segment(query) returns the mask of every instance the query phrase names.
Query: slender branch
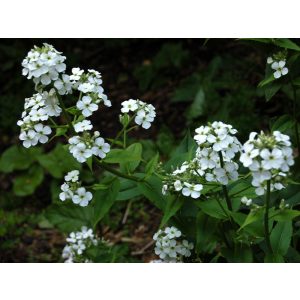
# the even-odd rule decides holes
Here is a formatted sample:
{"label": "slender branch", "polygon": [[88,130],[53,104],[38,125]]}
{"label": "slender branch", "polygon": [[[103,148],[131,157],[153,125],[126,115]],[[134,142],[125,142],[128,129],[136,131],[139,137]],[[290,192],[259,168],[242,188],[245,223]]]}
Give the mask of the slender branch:
{"label": "slender branch", "polygon": [[[226,185],[222,185],[223,192],[227,205],[228,209],[232,211],[232,206],[228,193],[227,187]],[[222,153],[220,150],[219,154],[220,162],[221,167],[224,168],[224,162]]]}
{"label": "slender branch", "polygon": [[270,197],[270,190],[271,182],[269,179],[267,182],[266,200],[266,204],[264,218],[264,220],[265,236],[267,248],[270,253],[274,252],[272,250],[270,239],[269,222],[269,215]]}
{"label": "slender branch", "polygon": [[76,133],[74,129],[73,125],[65,106],[64,103],[61,98],[60,95],[57,95],[57,97],[59,101],[59,103],[62,109],[63,114],[68,124],[70,129],[74,134]]}
{"label": "slender branch", "polygon": [[144,180],[141,178],[139,178],[135,176],[125,174],[111,167],[107,164],[98,159],[96,159],[96,161],[100,167],[101,167],[105,170],[119,177],[125,178],[136,182],[141,182]]}

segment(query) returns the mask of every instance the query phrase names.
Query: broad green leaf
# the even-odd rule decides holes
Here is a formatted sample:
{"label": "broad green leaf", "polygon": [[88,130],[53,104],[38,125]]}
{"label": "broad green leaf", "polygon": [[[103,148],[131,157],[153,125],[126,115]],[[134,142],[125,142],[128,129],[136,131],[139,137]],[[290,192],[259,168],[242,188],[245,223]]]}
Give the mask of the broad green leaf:
{"label": "broad green leaf", "polygon": [[46,154],[39,155],[37,158],[40,165],[46,169],[53,177],[57,178],[61,178],[69,171],[77,169],[77,170],[81,170],[81,164],[76,161],[69,151],[64,148],[61,144],[57,144],[57,145],[54,150]]}
{"label": "broad green leaf", "polygon": [[289,39],[287,38],[277,38],[279,39],[274,39],[274,44],[280,47],[287,49],[298,51],[300,51],[300,47],[295,43]]}
{"label": "broad green leaf", "polygon": [[152,203],[157,207],[162,210],[164,211],[166,206],[166,199],[167,198],[162,195],[162,182],[157,177],[151,176],[146,180],[142,182],[137,183],[137,185],[139,189],[141,194],[142,194]]}
{"label": "broad green leaf", "polygon": [[93,212],[94,210],[92,206],[83,207],[77,206],[71,203],[65,203],[58,205],[53,205],[45,211],[45,216],[51,223],[62,231],[66,233],[72,232],[78,230],[80,230],[82,226],[92,227]]}
{"label": "broad green leaf", "polygon": [[157,153],[147,164],[145,168],[145,172],[147,175],[151,175],[155,170],[156,167],[158,163],[159,158],[159,154]]}
{"label": "broad green leaf", "polygon": [[263,87],[272,82],[276,79],[275,78],[273,74],[273,72],[270,76],[262,80],[258,85],[258,87]]}
{"label": "broad green leaf", "polygon": [[117,164],[131,162],[135,162],[139,160],[141,156],[131,153],[125,149],[112,149],[103,160],[103,162],[108,163],[114,164],[115,163]]}
{"label": "broad green leaf", "polygon": [[216,219],[212,218],[204,213],[205,212],[200,211],[197,216],[196,225],[196,249],[197,253],[203,253],[212,251],[215,246],[216,242],[216,238],[215,234],[217,227],[218,222]]}
{"label": "broad green leaf", "polygon": [[269,101],[280,89],[282,85],[280,83],[276,82],[273,83],[266,86],[265,87],[264,89],[266,101]]}
{"label": "broad green leaf", "polygon": [[186,113],[187,118],[189,119],[193,119],[203,115],[204,111],[205,103],[205,94],[203,88],[200,88],[197,93],[192,104],[190,106]]}
{"label": "broad green leaf", "polygon": [[180,196],[176,197],[167,197],[167,200],[166,198],[167,203],[165,208],[163,217],[161,221],[160,227],[162,227],[168,222],[171,217],[173,217],[182,206],[185,200],[183,196]]}
{"label": "broad green leaf", "polygon": [[196,205],[201,208],[202,211],[206,214],[212,217],[219,219],[228,219],[230,214],[226,206],[226,205],[225,201],[221,200],[212,199],[208,199],[208,200],[196,202]]}
{"label": "broad green leaf", "polygon": [[253,254],[251,249],[249,246],[238,243],[239,244],[235,244],[234,249],[224,248],[221,251],[223,256],[231,263],[249,263],[253,262]]}
{"label": "broad green leaf", "polygon": [[142,157],[142,145],[139,143],[135,143],[126,148],[126,152],[130,155],[135,157],[136,158],[135,160],[131,162],[127,162],[121,163],[121,171],[123,171],[131,173],[138,167],[141,161]]}
{"label": "broad green leaf", "polygon": [[285,221],[290,221],[299,216],[300,216],[300,211],[288,209],[283,209],[285,210],[277,210],[270,214],[270,219],[274,219],[273,220],[282,222]]}
{"label": "broad green leaf", "polygon": [[285,132],[289,129],[293,127],[294,125],[294,121],[290,116],[285,114],[276,119],[276,120],[273,124],[271,128],[272,131],[279,131],[284,133]]}
{"label": "broad green leaf", "polygon": [[193,157],[195,149],[197,148],[195,140],[191,137],[190,132],[189,130],[186,135],[179,145],[172,154],[170,159],[165,165],[165,169],[170,171],[172,167],[175,168],[179,166],[185,161],[189,160]]}
{"label": "broad green leaf", "polygon": [[264,261],[266,263],[283,263],[285,262],[283,256],[277,253],[270,253],[265,256]]}
{"label": "broad green leaf", "polygon": [[0,171],[5,173],[9,173],[15,170],[24,170],[28,168],[36,159],[37,156],[42,152],[41,148],[36,147],[27,149],[22,146],[18,146],[14,145],[3,152],[0,159]]}
{"label": "broad green leaf", "polygon": [[284,256],[286,253],[289,247],[291,242],[292,232],[293,230],[291,221],[287,221],[283,222],[278,222],[275,226],[271,233],[270,238],[272,249],[274,253],[274,254],[278,254]]}
{"label": "broad green leaf", "polygon": [[121,201],[130,200],[141,195],[140,189],[138,188],[137,183],[131,180],[126,179],[122,178],[121,180],[120,178],[120,189],[116,199],[117,201]]}
{"label": "broad green leaf", "polygon": [[261,209],[254,209],[256,210],[251,210],[247,217],[246,218],[244,222],[241,226],[239,230],[240,230],[245,227],[254,222],[256,222],[263,219],[264,211]]}
{"label": "broad green leaf", "polygon": [[107,190],[99,190],[94,194],[93,198],[94,204],[94,208],[93,225],[96,226],[98,222],[102,220],[102,219],[108,212],[116,200],[120,187],[120,182],[118,178],[114,178],[110,183],[108,186]]}
{"label": "broad green leaf", "polygon": [[40,166],[36,165],[30,168],[26,173],[19,176],[15,178],[13,185],[13,189],[14,193],[18,196],[25,196],[33,194],[36,189],[42,182],[44,177],[44,173],[42,168]]}
{"label": "broad green leaf", "polygon": [[57,137],[65,135],[65,134],[68,130],[68,127],[58,127],[57,129],[56,127],[56,132],[55,136]]}

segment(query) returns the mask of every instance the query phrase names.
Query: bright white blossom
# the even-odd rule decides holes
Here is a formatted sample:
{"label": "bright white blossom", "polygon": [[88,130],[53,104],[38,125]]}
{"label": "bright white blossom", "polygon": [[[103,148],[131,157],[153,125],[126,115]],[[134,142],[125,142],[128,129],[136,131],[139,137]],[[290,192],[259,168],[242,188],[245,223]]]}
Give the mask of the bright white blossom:
{"label": "bright white blossom", "polygon": [[89,96],[83,96],[81,100],[78,101],[76,105],[78,109],[82,111],[82,115],[85,117],[88,117],[92,115],[94,111],[95,111],[98,109],[98,105],[94,103],[93,102],[91,97]]}
{"label": "bright white blossom", "polygon": [[183,258],[190,257],[191,255],[191,251],[194,247],[193,243],[190,243],[186,240],[179,239],[182,235],[181,231],[176,228],[177,227],[171,226],[173,227],[167,227],[163,230],[160,230],[154,234],[153,239],[156,243],[155,244],[155,254],[159,256],[160,260],[151,262],[159,262],[170,263],[183,262]]}
{"label": "bright white blossom", "polygon": [[288,73],[288,69],[289,68],[285,67],[286,62],[282,60],[278,62],[273,62],[271,66],[272,69],[276,71],[272,74],[275,76],[273,77],[277,79],[284,75],[286,75]]}
{"label": "bright white blossom", "polygon": [[81,186],[81,182],[79,182],[79,171],[77,170],[73,170],[66,174],[65,179],[66,182],[61,185],[61,191],[62,191],[59,195],[60,200],[63,201],[70,199],[71,199],[73,203],[83,207],[87,206],[92,199],[93,197],[92,193],[86,190],[87,189]]}
{"label": "bright white blossom", "polygon": [[99,132],[95,131],[92,136],[91,134],[87,132],[82,136],[74,136],[69,139],[69,145],[70,143],[69,149],[70,153],[77,159],[77,161],[81,163],[86,162],[87,159],[93,155],[97,156],[103,159],[110,150],[110,145],[101,137]]}
{"label": "bright white blossom", "polygon": [[140,100],[128,99],[130,100],[124,101],[120,104],[122,105],[121,112],[124,113],[129,114],[127,113],[134,112],[135,114],[135,118],[134,120],[136,124],[141,126],[145,129],[149,129],[156,116],[155,107]]}
{"label": "bright white blossom", "polygon": [[252,199],[249,199],[245,196],[244,195],[241,199],[241,203],[245,204],[246,206],[250,206],[252,203]]}
{"label": "bright white blossom", "polygon": [[45,86],[49,85],[52,81],[56,81],[58,78],[60,73],[64,72],[66,70],[66,66],[64,62],[66,58],[52,46],[48,44],[44,43],[42,47],[36,47],[28,52],[27,56],[22,62],[23,69],[21,73],[29,79],[33,78],[33,81],[37,84],[41,84]]}
{"label": "bright white blossom", "polygon": [[75,123],[74,126],[75,131],[78,132],[88,131],[92,129],[93,127],[93,125],[92,125],[90,120],[83,120],[83,121]]}
{"label": "bright white blossom", "polygon": [[62,254],[62,258],[65,259],[65,263],[87,262],[91,262],[90,261],[86,259],[85,254],[86,250],[90,248],[91,246],[95,246],[98,244],[99,240],[94,234],[92,229],[85,226],[83,226],[80,231],[75,232],[71,232],[66,240],[68,242],[67,243],[63,250]]}
{"label": "bright white blossom", "polygon": [[289,171],[290,167],[294,164],[293,153],[289,136],[283,134],[278,131],[274,131],[272,135],[266,135],[262,132],[259,136],[257,133],[251,133],[248,141],[243,146],[243,151],[240,160],[246,168],[247,166],[252,174],[252,185],[256,188],[255,190],[257,195],[263,195],[267,187],[267,181],[270,180],[271,191],[276,190],[280,190],[284,188],[285,179]]}

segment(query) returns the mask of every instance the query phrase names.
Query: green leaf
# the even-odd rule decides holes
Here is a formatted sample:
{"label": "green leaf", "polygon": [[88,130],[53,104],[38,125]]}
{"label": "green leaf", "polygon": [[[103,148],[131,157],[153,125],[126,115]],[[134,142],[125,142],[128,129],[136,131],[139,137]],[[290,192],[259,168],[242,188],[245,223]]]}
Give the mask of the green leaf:
{"label": "green leaf", "polygon": [[216,243],[216,237],[215,235],[217,227],[218,222],[216,219],[212,218],[200,211],[197,216],[196,223],[196,249],[197,253],[203,253],[212,251]]}
{"label": "green leaf", "polygon": [[167,201],[166,207],[165,208],[163,217],[161,222],[160,227],[162,227],[168,222],[171,217],[173,217],[182,206],[185,200],[184,197],[180,196],[176,197],[168,197],[166,201]]}
{"label": "green leaf", "polygon": [[196,202],[196,205],[201,208],[202,211],[206,214],[212,217],[219,219],[228,219],[228,217],[230,214],[226,206],[226,204],[223,200],[219,200],[219,202],[215,199],[208,199],[208,200]]}
{"label": "green leaf", "polygon": [[118,201],[124,201],[132,199],[136,197],[141,196],[141,194],[140,190],[137,185],[136,182],[126,179],[122,178],[121,180],[120,178],[120,189],[116,199]]}
{"label": "green leaf", "polygon": [[195,140],[191,137],[190,133],[189,129],[186,135],[179,145],[172,154],[171,158],[165,165],[165,169],[167,170],[171,170],[172,166],[174,168],[179,166],[180,165],[185,161],[190,160],[194,155],[195,150],[197,146]]}
{"label": "green leaf", "polygon": [[266,86],[265,87],[264,89],[266,101],[269,101],[280,89],[282,85],[278,82],[275,82]]}
{"label": "green leaf", "polygon": [[151,176],[143,182],[136,183],[139,189],[141,194],[142,194],[152,203],[157,207],[162,210],[164,211],[166,206],[166,199],[162,194],[162,182],[157,177]]}
{"label": "green leaf", "polygon": [[300,47],[295,43],[289,39],[287,38],[279,38],[274,40],[274,44],[280,47],[287,49],[298,51],[300,51]]}
{"label": "green leaf", "polygon": [[93,197],[94,201],[94,208],[93,225],[96,226],[96,225],[108,212],[114,203],[116,199],[119,192],[120,186],[120,182],[118,178],[114,178],[110,183],[108,186],[107,190],[99,190],[95,193]]}
{"label": "green leaf", "polygon": [[272,132],[273,131],[277,131],[276,130],[284,133],[285,132],[294,126],[294,121],[290,116],[285,114],[276,119],[276,120],[271,127]]}
{"label": "green leaf", "polygon": [[292,227],[292,222],[290,221],[287,221],[283,222],[278,222],[275,226],[271,233],[270,238],[272,249],[274,253],[274,254],[278,254],[284,256],[287,252],[291,242],[293,228]]}
{"label": "green leaf", "polygon": [[57,126],[56,131],[55,137],[63,136],[68,130],[68,127],[58,127]]}
{"label": "green leaf", "polygon": [[89,157],[86,161],[86,163],[90,171],[93,173],[93,156]]}
{"label": "green leaf", "polygon": [[105,184],[104,184],[98,183],[100,184],[93,184],[93,186],[91,188],[94,190],[107,190],[108,188],[109,187]]}
{"label": "green leaf", "polygon": [[142,157],[142,145],[139,143],[135,143],[126,148],[126,152],[131,156],[135,157],[136,158],[134,161],[121,163],[121,171],[125,171],[131,173],[138,167],[141,161]]}
{"label": "green leaf", "polygon": [[92,206],[82,207],[77,206],[71,203],[66,203],[58,205],[53,205],[45,211],[45,216],[51,223],[62,231],[66,233],[75,231],[80,230],[82,226],[92,227],[92,223],[93,213],[94,210]]}
{"label": "green leaf", "polygon": [[283,263],[285,262],[283,256],[277,253],[276,254],[272,253],[269,253],[265,256],[264,261],[266,263]]}
{"label": "green leaf", "polygon": [[260,220],[262,220],[263,216],[264,213],[262,209],[254,209],[256,210],[251,210],[244,222],[241,226],[239,230],[240,230],[245,227],[254,222],[256,222]]}
{"label": "green leaf", "polygon": [[141,157],[137,154],[130,153],[127,149],[112,149],[103,160],[103,162],[107,163],[116,164],[114,163],[118,164],[130,162],[135,162],[139,160],[140,158]]}
{"label": "green leaf", "polygon": [[36,165],[30,168],[26,173],[15,178],[13,185],[13,189],[14,193],[18,196],[25,196],[33,194],[36,189],[42,182],[44,177],[44,173],[42,168],[40,166]]}
{"label": "green leaf", "polygon": [[5,173],[9,173],[15,170],[24,170],[28,168],[36,159],[37,156],[42,152],[41,148],[36,147],[34,148],[27,149],[21,146],[18,146],[14,145],[3,152],[0,159],[0,171]]}
{"label": "green leaf", "polygon": [[145,172],[147,175],[151,175],[155,170],[158,163],[159,158],[159,154],[157,153],[147,164],[145,168]]}
{"label": "green leaf", "polygon": [[258,87],[263,87],[272,82],[276,79],[275,78],[273,74],[273,72],[270,76],[264,79],[260,82],[259,81]]}
{"label": "green leaf", "polygon": [[54,150],[46,154],[39,155],[37,158],[40,165],[44,167],[53,177],[58,178],[62,178],[67,171],[78,169],[76,170],[81,170],[81,164],[79,164],[69,152],[69,151],[64,148],[61,144],[57,144],[57,145]]}
{"label": "green leaf", "polygon": [[200,88],[197,93],[192,104],[190,106],[186,113],[187,118],[189,119],[193,119],[203,115],[204,114],[205,98],[205,94],[203,88]]}
{"label": "green leaf", "polygon": [[221,251],[223,256],[231,263],[249,263],[253,262],[253,254],[251,248],[246,245],[239,243],[234,246],[234,249],[224,248]]}
{"label": "green leaf", "polygon": [[271,214],[270,215],[270,219],[274,219],[273,220],[282,222],[285,221],[290,221],[299,216],[300,216],[300,211],[288,209],[284,209],[284,210],[275,211]]}

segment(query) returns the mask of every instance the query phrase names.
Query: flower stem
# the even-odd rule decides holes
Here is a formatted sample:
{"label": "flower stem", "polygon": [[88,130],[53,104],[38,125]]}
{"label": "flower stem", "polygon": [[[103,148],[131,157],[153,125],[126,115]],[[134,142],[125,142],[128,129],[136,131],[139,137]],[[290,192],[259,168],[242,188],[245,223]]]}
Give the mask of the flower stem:
{"label": "flower stem", "polygon": [[98,159],[96,159],[96,161],[100,167],[101,167],[105,170],[119,177],[120,177],[131,180],[137,182],[142,182],[143,180],[142,178],[138,178],[138,177],[125,174],[111,167],[107,164]]}
{"label": "flower stem", "polygon": [[267,182],[266,200],[266,204],[264,218],[264,220],[265,236],[267,248],[270,253],[272,253],[272,249],[270,239],[269,222],[269,215],[270,197],[270,192],[271,182],[269,179]]}
{"label": "flower stem", "polygon": [[63,112],[63,114],[71,131],[75,134],[76,133],[75,131],[72,123],[68,113],[66,110],[66,108],[60,96],[61,95],[57,95],[58,100]]}
{"label": "flower stem", "polygon": [[[227,187],[226,185],[222,185],[223,192],[227,205],[228,208],[231,212],[232,210],[232,206],[228,193]],[[221,167],[224,168],[224,162],[222,153],[220,150],[219,154],[220,162]]]}

